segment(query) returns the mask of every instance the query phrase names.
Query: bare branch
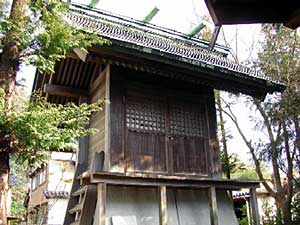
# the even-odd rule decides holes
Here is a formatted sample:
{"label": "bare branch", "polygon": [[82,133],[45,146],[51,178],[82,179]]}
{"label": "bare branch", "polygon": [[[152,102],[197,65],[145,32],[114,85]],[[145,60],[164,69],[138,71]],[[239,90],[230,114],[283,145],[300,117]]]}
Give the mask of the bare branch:
{"label": "bare branch", "polygon": [[276,193],[270,186],[267,182],[262,173],[260,163],[257,157],[256,158],[255,150],[252,145],[250,140],[249,142],[244,134],[244,133],[239,125],[238,121],[231,108],[229,104],[222,99],[222,101],[225,105],[228,110],[229,111],[227,111],[223,109],[223,111],[231,120],[233,122],[239,133],[249,150],[255,165],[255,169],[260,181],[261,181],[266,189],[270,194],[271,196],[275,197],[276,195]]}

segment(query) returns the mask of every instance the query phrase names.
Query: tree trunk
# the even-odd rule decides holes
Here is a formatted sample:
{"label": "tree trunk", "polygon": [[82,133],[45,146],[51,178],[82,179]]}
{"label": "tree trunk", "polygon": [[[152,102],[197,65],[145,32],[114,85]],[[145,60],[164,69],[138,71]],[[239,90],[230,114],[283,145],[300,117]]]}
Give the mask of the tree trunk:
{"label": "tree trunk", "polygon": [[283,194],[283,196],[280,196],[282,197],[276,199],[276,201],[278,204],[278,206],[281,211],[283,222],[284,225],[292,225],[291,214],[291,206],[290,208],[291,203],[287,201],[286,200],[286,199]]}
{"label": "tree trunk", "polygon": [[221,101],[220,92],[217,92],[216,95],[216,100],[217,108],[219,113],[221,136],[223,147],[223,151],[225,159],[225,165],[226,171],[225,171],[227,179],[231,179],[231,175],[229,159],[227,147],[227,142],[225,126],[225,122],[223,116],[223,111]]}
{"label": "tree trunk", "polygon": [[[0,64],[0,88],[4,89],[5,95],[5,114],[8,119],[14,98],[16,75],[19,68],[20,60],[20,49],[18,44],[20,41],[20,35],[24,27],[25,21],[25,11],[27,4],[27,0],[13,0],[9,19],[14,25],[12,29],[8,31],[4,39],[4,43],[3,50],[1,55]],[[0,186],[0,225],[7,225],[7,207],[6,203],[7,199],[7,191],[9,187],[9,162],[10,146],[12,138],[12,134],[10,133],[8,138],[0,137],[0,179],[1,177]]]}
{"label": "tree trunk", "polygon": [[9,167],[9,156],[8,152],[0,152],[0,225],[6,225],[7,223],[7,208],[6,210],[7,202],[7,195],[8,187]]}

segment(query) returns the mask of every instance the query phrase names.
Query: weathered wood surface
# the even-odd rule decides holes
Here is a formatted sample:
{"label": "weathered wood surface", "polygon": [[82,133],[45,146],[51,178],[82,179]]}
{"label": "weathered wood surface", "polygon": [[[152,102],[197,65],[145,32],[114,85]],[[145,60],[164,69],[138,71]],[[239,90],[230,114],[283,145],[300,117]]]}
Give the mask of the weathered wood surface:
{"label": "weathered wood surface", "polygon": [[[97,112],[91,115],[90,120],[90,127],[92,128],[96,128],[98,131],[90,137],[89,144],[89,152],[88,161],[89,169],[93,169],[90,167],[92,166],[94,157],[96,152],[104,151],[106,153],[105,144],[106,138],[106,125],[107,105],[105,105],[103,111]],[[92,84],[90,88],[90,99],[91,103],[95,103],[99,100],[104,100],[107,96],[107,84],[109,77],[109,65],[105,65],[107,66],[102,68],[104,68]],[[106,154],[105,155],[104,157],[106,157]]]}
{"label": "weathered wood surface", "polygon": [[167,188],[168,221],[168,225],[191,225],[189,224],[198,225],[210,225],[210,218],[208,198],[207,189],[173,188]]}
{"label": "weathered wood surface", "polygon": [[167,225],[168,223],[167,205],[167,190],[166,186],[162,186],[160,187],[159,188],[159,197],[160,195],[159,204],[159,214],[160,224],[158,225]]}
{"label": "weathered wood surface", "polygon": [[210,164],[208,159],[209,143],[210,135],[208,127],[209,120],[207,111],[206,96],[196,95],[189,95],[184,93],[160,87],[151,87],[137,82],[125,81],[121,71],[114,69],[112,73],[110,122],[111,126],[110,135],[110,160],[111,166],[110,171],[115,172],[136,172],[163,173],[173,174],[207,176],[209,173]]}
{"label": "weathered wood surface", "polygon": [[256,189],[257,188],[254,187],[250,188],[250,202],[251,212],[253,223],[253,225],[260,225],[260,220],[258,206],[257,198]]}
{"label": "weathered wood surface", "polygon": [[125,135],[124,126],[125,123],[124,118],[124,78],[121,72],[118,67],[111,67],[110,84],[110,141],[109,145],[110,157],[110,171],[119,172],[124,172],[125,168],[124,143],[124,139]]}
{"label": "weathered wood surface", "polygon": [[[106,216],[106,212],[107,194],[107,185],[104,183],[99,183],[97,186],[97,200],[96,209],[91,211],[95,212],[94,216],[94,220],[93,225],[105,225]],[[95,196],[94,197],[95,199]]]}
{"label": "weathered wood surface", "polygon": [[94,213],[96,205],[96,198],[95,198],[97,191],[97,186],[95,185],[88,185],[88,187],[86,191],[84,199],[82,199],[83,203],[82,203],[83,205],[80,217],[79,225],[87,225],[92,224],[93,218]]}
{"label": "weathered wood surface", "polygon": [[238,225],[238,221],[237,219],[234,211],[233,202],[230,197],[228,191],[220,189],[216,189],[217,202],[218,214],[218,221],[219,225]]}
{"label": "weathered wood surface", "polygon": [[44,87],[44,92],[45,92],[50,95],[54,95],[68,97],[87,97],[89,96],[89,92],[87,90],[78,88],[71,87],[60,85],[49,84],[45,84]]}
{"label": "weathered wood surface", "polygon": [[217,225],[219,224],[218,217],[218,208],[217,201],[216,190],[215,186],[213,186],[209,188],[208,193],[209,197],[210,211],[211,225]]}
{"label": "weathered wood surface", "polygon": [[228,190],[238,190],[242,188],[257,187],[260,183],[257,181],[246,181],[236,180],[218,179],[199,177],[185,177],[179,176],[157,175],[149,173],[148,174],[142,173],[121,173],[103,172],[101,173],[95,173],[91,175],[90,180],[91,183],[103,183],[119,185],[126,185],[133,186],[131,185],[142,186],[159,186],[180,187],[184,187],[207,188],[213,186],[217,188]]}
{"label": "weathered wood surface", "polygon": [[107,194],[106,213],[107,225],[116,225],[111,223],[111,219],[115,220],[117,216],[120,222],[122,220],[125,222],[131,222],[134,224],[125,224],[128,225],[134,225],[135,220],[138,225],[159,225],[159,195],[158,188],[152,187],[143,187],[123,186],[119,186],[107,185]]}

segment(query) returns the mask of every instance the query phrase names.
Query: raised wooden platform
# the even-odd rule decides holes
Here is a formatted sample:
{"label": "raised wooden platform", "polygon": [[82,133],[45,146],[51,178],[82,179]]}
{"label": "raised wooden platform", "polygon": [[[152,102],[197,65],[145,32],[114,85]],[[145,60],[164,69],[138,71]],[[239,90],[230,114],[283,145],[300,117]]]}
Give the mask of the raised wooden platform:
{"label": "raised wooden platform", "polygon": [[96,183],[103,183],[117,185],[123,185],[146,186],[159,186],[178,187],[201,188],[207,188],[213,186],[216,188],[230,190],[235,190],[243,188],[255,188],[259,186],[260,181],[240,180],[236,180],[220,179],[204,177],[186,177],[172,176],[160,175],[136,173],[113,173],[101,172],[97,172],[92,174],[84,173],[81,178],[85,180],[85,182]]}
{"label": "raised wooden platform", "polygon": [[[160,175],[156,174],[134,173],[119,173],[97,172],[92,173],[84,172],[79,178],[81,185],[97,186],[97,202],[94,217],[94,225],[105,225],[107,219],[117,220],[118,219],[126,220],[133,219],[138,222],[134,224],[140,224],[140,221],[150,216],[153,223],[161,225],[169,225],[178,224],[172,220],[174,213],[181,214],[177,221],[181,220],[191,213],[189,220],[197,220],[198,213],[193,212],[197,209],[203,217],[201,224],[222,225],[227,224],[236,225],[238,221],[235,221],[231,202],[227,191],[236,190],[246,188],[250,191],[252,223],[255,225],[259,225],[259,218],[256,197],[256,189],[259,185],[260,181],[233,180],[204,177],[185,177]],[[148,199],[146,205],[144,199]],[[127,215],[136,215],[130,217]],[[158,212],[155,210],[157,206]]]}

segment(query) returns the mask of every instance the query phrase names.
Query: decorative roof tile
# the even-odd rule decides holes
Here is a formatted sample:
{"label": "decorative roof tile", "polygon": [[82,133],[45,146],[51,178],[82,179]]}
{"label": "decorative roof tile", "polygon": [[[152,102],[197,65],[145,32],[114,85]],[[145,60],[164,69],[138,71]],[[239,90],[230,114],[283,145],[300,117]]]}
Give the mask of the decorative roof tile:
{"label": "decorative roof tile", "polygon": [[177,56],[176,59],[195,65],[214,68],[215,67],[222,69],[222,72],[232,74],[246,78],[250,78],[264,80],[268,82],[268,85],[282,85],[282,83],[272,79],[261,72],[237,63],[225,57],[226,53],[226,48],[218,46],[218,51],[213,51],[208,48],[208,43],[204,41],[195,38],[191,38],[181,33],[171,30],[150,24],[135,20],[131,18],[117,15],[98,9],[94,9],[78,4],[71,4],[69,13],[66,16],[67,21],[76,27],[83,28],[109,39],[132,44],[145,48],[156,50],[164,54],[166,53],[172,55]]}
{"label": "decorative roof tile", "polygon": [[68,198],[69,196],[69,192],[67,191],[50,191],[46,190],[48,191],[44,191],[44,196],[47,198]]}

